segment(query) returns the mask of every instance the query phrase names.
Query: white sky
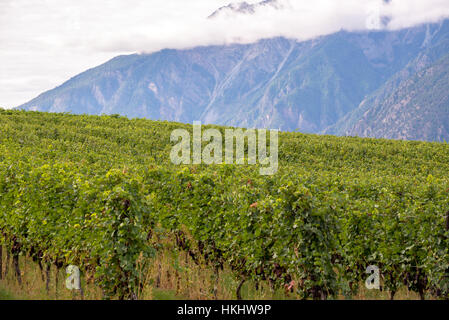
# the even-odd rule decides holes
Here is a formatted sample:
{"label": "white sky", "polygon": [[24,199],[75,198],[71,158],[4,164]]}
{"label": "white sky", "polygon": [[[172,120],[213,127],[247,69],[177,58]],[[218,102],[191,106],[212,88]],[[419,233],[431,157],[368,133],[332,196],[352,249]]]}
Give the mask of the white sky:
{"label": "white sky", "polygon": [[234,1],[230,0],[19,0],[0,0],[0,107],[14,107],[26,102],[46,90],[51,89],[79,73],[100,64],[117,55],[138,52],[151,52],[165,48],[186,48],[199,45],[220,44],[235,42],[250,42],[274,36],[284,36],[303,40],[345,29],[350,31],[377,28],[378,15],[390,15],[391,21],[387,28],[396,29],[427,22],[434,22],[449,16],[449,0],[391,0],[388,5],[382,0],[278,0],[284,4],[284,10],[276,10],[267,6],[252,15],[206,19],[216,9]]}

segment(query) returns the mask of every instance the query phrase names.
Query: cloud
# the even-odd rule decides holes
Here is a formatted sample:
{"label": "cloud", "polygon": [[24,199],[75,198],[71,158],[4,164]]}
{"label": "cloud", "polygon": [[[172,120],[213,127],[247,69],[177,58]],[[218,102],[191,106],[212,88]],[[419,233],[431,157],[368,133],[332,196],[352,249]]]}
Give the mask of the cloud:
{"label": "cloud", "polygon": [[[449,2],[445,0],[312,0],[277,0],[279,5],[256,5],[246,13],[219,15],[212,19],[206,19],[219,8],[229,4],[230,0],[95,0],[0,0],[0,57],[2,64],[0,71],[0,106],[16,106],[61,83],[68,78],[97,65],[117,55],[135,52],[151,52],[166,48],[188,48],[201,45],[226,44],[235,42],[246,43],[269,37],[282,36],[304,40],[344,29],[350,31],[372,29],[398,29],[428,22],[434,22],[449,16]],[[251,6],[261,1],[247,1]]]}

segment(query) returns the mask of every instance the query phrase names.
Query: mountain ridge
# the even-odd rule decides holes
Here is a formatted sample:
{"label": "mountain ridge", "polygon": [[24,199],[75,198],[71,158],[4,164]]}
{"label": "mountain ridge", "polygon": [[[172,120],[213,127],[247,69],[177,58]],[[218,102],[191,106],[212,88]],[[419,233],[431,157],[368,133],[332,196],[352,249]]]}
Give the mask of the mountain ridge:
{"label": "mountain ridge", "polygon": [[243,2],[231,3],[225,6],[220,7],[210,15],[209,14],[208,19],[212,19],[225,15],[223,16],[229,17],[237,14],[250,15],[255,14],[258,9],[265,7],[270,7],[276,9],[280,9],[284,8],[284,4],[277,0],[264,0],[253,4],[251,4],[245,1]]}
{"label": "mountain ridge", "polygon": [[97,114],[120,114],[128,116],[191,123],[198,120],[204,123],[245,127],[275,128],[287,131],[297,130],[308,133],[347,134],[350,130],[341,122],[345,119],[351,124],[350,116],[355,117],[371,95],[380,94],[383,87],[400,83],[405,77],[397,76],[404,72],[414,73],[413,64],[432,64],[449,51],[449,24],[447,20],[437,24],[431,24],[395,31],[350,32],[344,31],[302,42],[284,38],[265,39],[249,44],[234,44],[223,46],[204,46],[185,50],[165,49],[154,53],[119,56],[95,68],[90,69],[72,78],[60,86],[42,94],[18,108],[32,110]]}
{"label": "mountain ridge", "polygon": [[[447,106],[448,94],[444,94],[449,87],[449,64],[443,64],[449,52],[449,26],[447,22],[439,26],[438,33],[443,28],[447,28],[440,35],[435,44],[422,52],[403,69],[387,81],[382,87],[362,101],[358,108],[354,110],[341,119],[334,125],[326,129],[321,133],[340,135],[354,135],[364,137],[387,138],[393,139],[443,141],[448,140],[449,136],[447,127],[444,123],[449,123],[449,116],[443,111]],[[389,119],[402,115],[406,112],[412,112],[414,100],[418,98],[410,90],[410,85],[418,82],[420,87],[426,86],[429,92],[428,102],[423,104],[433,108],[432,115],[440,114],[439,118],[427,121],[426,125],[434,127],[442,121],[443,123],[438,125],[438,130],[445,132],[441,134],[429,133],[436,128],[423,131],[411,123],[426,119],[425,115],[416,116],[394,124],[390,123],[390,127],[382,130],[374,129],[389,120],[385,115],[390,107],[398,107],[399,99],[393,96],[398,95],[404,96],[410,93],[409,101],[398,115],[389,115]],[[429,84],[425,72],[436,68],[440,72],[447,73],[446,83],[439,81]],[[446,105],[438,105],[432,102],[431,96],[437,94],[442,97],[442,101],[446,101]],[[415,127],[415,130],[402,130],[404,126]],[[425,43],[429,41],[429,32],[427,32]],[[423,97],[424,92],[418,94]],[[444,66],[441,71],[441,62]],[[383,112],[384,116],[378,116]]]}

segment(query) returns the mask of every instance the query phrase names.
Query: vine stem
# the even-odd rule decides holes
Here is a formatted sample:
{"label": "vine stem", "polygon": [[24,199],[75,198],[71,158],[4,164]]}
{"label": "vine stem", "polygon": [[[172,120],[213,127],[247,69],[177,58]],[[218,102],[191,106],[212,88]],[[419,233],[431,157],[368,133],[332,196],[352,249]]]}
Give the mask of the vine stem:
{"label": "vine stem", "polygon": [[38,257],[38,264],[40,271],[42,282],[45,282],[45,277],[43,267],[41,261],[40,257],[39,259]]}
{"label": "vine stem", "polygon": [[80,293],[81,300],[84,300],[84,291],[81,283],[80,286],[80,291],[79,289]]}
{"label": "vine stem", "polygon": [[6,260],[5,269],[4,278],[6,279],[7,276],[9,271],[10,258],[10,254],[8,250],[6,250]]}
{"label": "vine stem", "polygon": [[2,279],[3,275],[3,245],[0,245],[0,280]]}
{"label": "vine stem", "polygon": [[21,271],[20,272],[19,260],[19,256],[16,254],[14,254],[13,257],[13,263],[17,279],[18,282],[20,286],[22,286]]}
{"label": "vine stem", "polygon": [[47,264],[46,270],[45,274],[46,272],[46,288],[47,294],[49,293],[50,277],[50,266],[51,265]]}
{"label": "vine stem", "polygon": [[236,291],[237,299],[238,300],[243,300],[241,294],[241,289],[243,285],[246,280],[245,276],[240,282],[238,286]]}
{"label": "vine stem", "polygon": [[59,273],[59,269],[60,268],[56,267],[55,280],[55,296],[57,300],[58,294],[58,287],[59,279],[58,275]]}
{"label": "vine stem", "polygon": [[217,300],[218,292],[219,275],[219,268],[217,265],[214,270],[215,281],[214,286],[213,295],[214,293],[214,299]]}

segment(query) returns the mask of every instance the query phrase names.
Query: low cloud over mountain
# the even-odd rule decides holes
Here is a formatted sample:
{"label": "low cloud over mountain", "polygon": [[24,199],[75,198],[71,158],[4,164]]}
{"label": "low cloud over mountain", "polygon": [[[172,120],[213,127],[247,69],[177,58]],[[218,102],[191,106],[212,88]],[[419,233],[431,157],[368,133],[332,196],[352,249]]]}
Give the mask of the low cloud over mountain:
{"label": "low cloud over mountain", "polygon": [[[447,0],[338,0],[325,0],[303,1],[292,0],[264,1],[247,1],[246,5],[230,4],[229,0],[149,0],[100,0],[96,1],[48,0],[44,1],[26,0],[2,0],[0,4],[0,38],[2,69],[0,76],[0,106],[16,106],[43,91],[52,88],[68,78],[117,55],[136,52],[152,53],[165,48],[183,49],[209,45],[222,45],[234,43],[251,43],[265,38],[283,37],[303,41],[343,30],[358,31],[377,29],[397,30],[429,22],[436,22],[449,15],[449,4]],[[222,11],[230,14],[217,14],[213,20],[206,18],[223,6]],[[232,14],[233,8],[250,14]]]}
{"label": "low cloud over mountain", "polygon": [[291,7],[289,0],[266,0],[252,4],[246,2],[232,3],[228,5],[221,7],[211,14],[208,18],[215,18],[223,16],[228,17],[228,18],[236,15],[237,14],[256,14],[257,10],[266,7],[270,7],[277,10],[286,8],[287,7]]}

